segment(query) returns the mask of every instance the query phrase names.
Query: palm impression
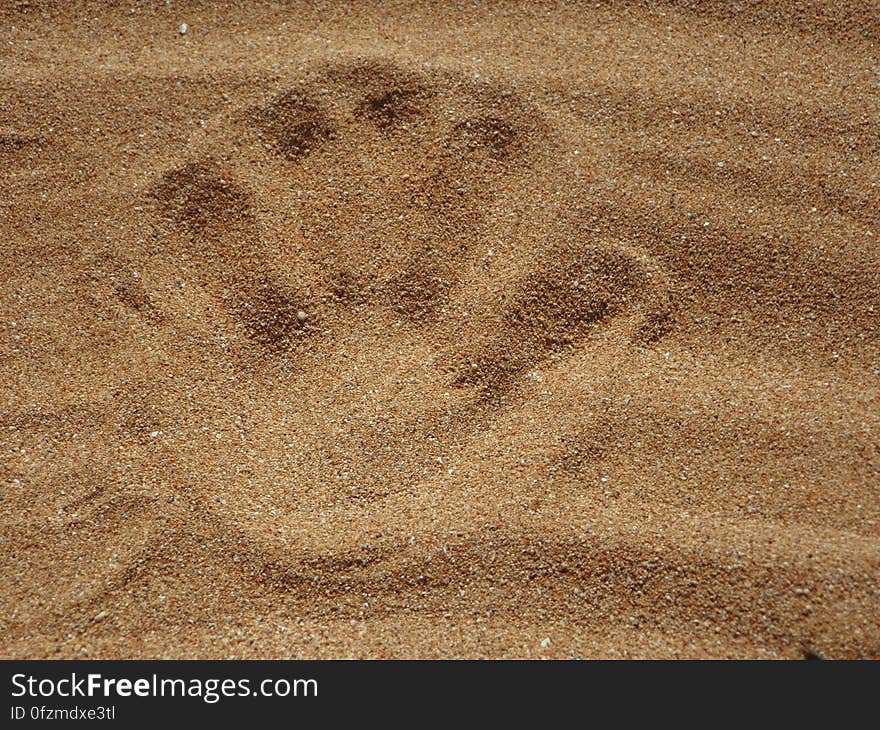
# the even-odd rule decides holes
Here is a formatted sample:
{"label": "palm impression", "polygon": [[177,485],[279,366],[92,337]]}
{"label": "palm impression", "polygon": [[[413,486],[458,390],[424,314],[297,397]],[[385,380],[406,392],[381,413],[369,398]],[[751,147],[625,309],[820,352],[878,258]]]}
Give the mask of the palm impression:
{"label": "palm impression", "polygon": [[[155,229],[146,254],[181,278],[181,302],[161,314],[186,333],[185,355],[194,358],[193,378],[136,428],[143,440],[158,432],[187,439],[186,457],[173,468],[184,477],[186,497],[226,529],[256,527],[287,541],[308,531],[302,522],[323,506],[348,506],[360,521],[398,493],[437,490],[456,475],[448,463],[541,369],[586,347],[597,334],[610,330],[634,347],[650,347],[664,332],[672,300],[672,285],[664,269],[631,242],[606,238],[572,191],[578,171],[548,120],[513,85],[441,71],[412,72],[381,60],[353,60],[307,72],[278,95],[213,122],[195,154],[158,180],[149,194]],[[224,382],[219,406],[217,382]],[[185,316],[196,307],[202,316]]]}

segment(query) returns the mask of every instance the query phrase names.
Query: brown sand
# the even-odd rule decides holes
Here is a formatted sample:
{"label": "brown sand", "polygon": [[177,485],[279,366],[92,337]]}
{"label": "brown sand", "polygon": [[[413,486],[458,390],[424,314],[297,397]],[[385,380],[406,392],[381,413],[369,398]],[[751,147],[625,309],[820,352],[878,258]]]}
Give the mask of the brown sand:
{"label": "brown sand", "polygon": [[0,654],[4,657],[728,657],[880,657],[880,189],[880,13],[875,2],[492,4],[200,4],[5,2],[0,11],[0,479]]}

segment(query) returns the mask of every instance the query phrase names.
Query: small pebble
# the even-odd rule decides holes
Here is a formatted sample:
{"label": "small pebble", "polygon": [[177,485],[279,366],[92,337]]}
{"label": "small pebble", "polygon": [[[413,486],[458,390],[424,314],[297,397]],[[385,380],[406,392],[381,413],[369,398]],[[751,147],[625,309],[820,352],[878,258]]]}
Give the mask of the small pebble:
{"label": "small pebble", "polygon": [[551,643],[551,642],[550,638],[546,638],[541,641],[541,647],[542,649],[546,649],[550,647]]}
{"label": "small pebble", "polygon": [[182,23],[179,27],[178,30],[181,35],[186,35],[188,31],[188,26],[186,23]]}
{"label": "small pebble", "polygon": [[299,310],[297,313],[297,318],[300,322],[304,322],[307,318],[307,315],[305,311]]}

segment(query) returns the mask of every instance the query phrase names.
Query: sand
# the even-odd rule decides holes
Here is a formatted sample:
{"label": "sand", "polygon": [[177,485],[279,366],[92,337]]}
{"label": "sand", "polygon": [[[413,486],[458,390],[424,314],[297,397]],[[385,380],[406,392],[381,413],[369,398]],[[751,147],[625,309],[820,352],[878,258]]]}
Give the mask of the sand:
{"label": "sand", "polygon": [[3,658],[609,658],[880,658],[880,15],[874,2],[446,3],[193,3],[6,2],[0,8],[0,652]]}

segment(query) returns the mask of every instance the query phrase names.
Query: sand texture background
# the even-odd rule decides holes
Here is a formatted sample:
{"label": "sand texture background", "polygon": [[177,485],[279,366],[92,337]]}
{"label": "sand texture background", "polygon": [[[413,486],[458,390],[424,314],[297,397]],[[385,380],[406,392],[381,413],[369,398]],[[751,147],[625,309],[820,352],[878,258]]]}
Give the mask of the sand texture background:
{"label": "sand texture background", "polygon": [[0,653],[4,658],[647,657],[880,657],[880,14],[877,2],[361,3],[17,2],[0,3]]}

